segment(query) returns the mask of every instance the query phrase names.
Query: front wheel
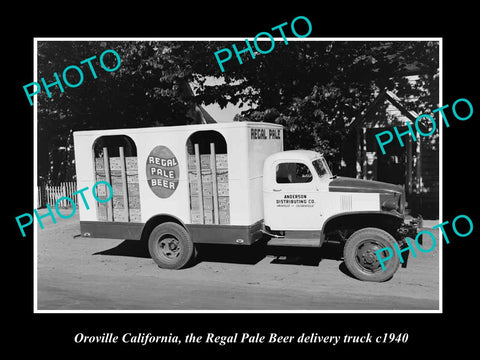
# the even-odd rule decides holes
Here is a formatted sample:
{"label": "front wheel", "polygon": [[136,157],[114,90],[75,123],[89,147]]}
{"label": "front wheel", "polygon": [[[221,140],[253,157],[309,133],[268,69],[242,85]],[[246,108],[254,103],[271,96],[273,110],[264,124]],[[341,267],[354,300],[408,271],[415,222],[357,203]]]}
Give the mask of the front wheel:
{"label": "front wheel", "polygon": [[149,252],[152,258],[159,267],[170,269],[179,269],[184,267],[193,257],[195,250],[194,245],[187,230],[179,224],[171,222],[167,222],[156,226],[152,231],[149,237],[148,244]]}
{"label": "front wheel", "polygon": [[[360,280],[376,282],[382,282],[392,278],[399,266],[400,260],[394,249],[394,245],[396,242],[395,238],[384,230],[376,228],[364,228],[353,233],[346,242],[344,249],[344,260],[346,266],[353,276]],[[383,248],[389,248],[393,254],[391,258],[383,263],[385,269],[384,271],[377,256],[376,252]],[[387,258],[390,254],[387,249],[380,253],[382,258]]]}

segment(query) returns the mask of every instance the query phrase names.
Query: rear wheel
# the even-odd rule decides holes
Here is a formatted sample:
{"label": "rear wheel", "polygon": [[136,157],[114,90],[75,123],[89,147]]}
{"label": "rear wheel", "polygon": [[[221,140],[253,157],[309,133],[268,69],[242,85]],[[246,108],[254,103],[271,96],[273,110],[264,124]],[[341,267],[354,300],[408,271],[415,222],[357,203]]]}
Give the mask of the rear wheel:
{"label": "rear wheel", "polygon": [[[400,260],[394,249],[394,245],[396,242],[395,238],[384,230],[376,228],[364,228],[353,233],[348,239],[344,248],[344,260],[346,266],[353,276],[360,280],[378,282],[382,282],[391,278],[397,270],[400,264]],[[383,270],[376,252],[384,248],[389,248],[393,254],[391,258],[383,263],[385,270]],[[387,258],[392,254],[387,250],[378,253],[382,259]]]}
{"label": "rear wheel", "polygon": [[194,246],[189,234],[184,227],[176,223],[171,222],[167,222],[156,226],[152,231],[149,237],[148,244],[149,252],[152,258],[161,268],[174,269],[180,269],[187,265],[192,259],[195,251]]}

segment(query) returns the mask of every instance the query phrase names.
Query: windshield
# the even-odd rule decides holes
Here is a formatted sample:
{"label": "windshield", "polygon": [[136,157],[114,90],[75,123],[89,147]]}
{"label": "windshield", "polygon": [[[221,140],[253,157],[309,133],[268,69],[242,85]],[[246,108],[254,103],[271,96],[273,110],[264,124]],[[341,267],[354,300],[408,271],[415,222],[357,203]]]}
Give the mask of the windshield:
{"label": "windshield", "polygon": [[323,157],[322,157],[312,161],[312,163],[317,173],[320,178],[324,176],[332,177],[332,174],[328,166],[328,165]]}

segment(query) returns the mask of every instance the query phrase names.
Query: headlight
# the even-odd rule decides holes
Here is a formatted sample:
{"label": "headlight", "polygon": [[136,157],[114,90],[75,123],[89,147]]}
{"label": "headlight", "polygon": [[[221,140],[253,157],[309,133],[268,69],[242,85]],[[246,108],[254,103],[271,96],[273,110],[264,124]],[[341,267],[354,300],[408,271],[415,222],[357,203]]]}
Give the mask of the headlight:
{"label": "headlight", "polygon": [[380,198],[381,210],[387,211],[396,210],[398,211],[400,208],[400,194],[380,194]]}

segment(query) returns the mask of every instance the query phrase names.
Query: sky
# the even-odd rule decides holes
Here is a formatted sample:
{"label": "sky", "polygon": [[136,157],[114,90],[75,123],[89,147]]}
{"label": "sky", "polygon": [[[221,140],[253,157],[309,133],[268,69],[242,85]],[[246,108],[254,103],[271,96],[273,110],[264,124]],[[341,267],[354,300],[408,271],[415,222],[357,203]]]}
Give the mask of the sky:
{"label": "sky", "polygon": [[235,105],[229,103],[226,108],[222,109],[221,110],[220,106],[216,103],[208,105],[203,105],[204,109],[218,122],[229,122],[233,121],[233,117],[237,114],[241,112],[242,109]]}
{"label": "sky", "polygon": [[[217,103],[207,105],[201,104],[207,112],[218,122],[229,122],[233,121],[234,116],[242,111],[249,109],[245,104],[242,108],[238,107],[238,104],[229,103],[225,108],[221,109]],[[223,84],[225,82],[223,76],[219,77],[207,77],[204,85],[210,86]],[[195,94],[195,86],[192,86],[192,90],[193,90]]]}

